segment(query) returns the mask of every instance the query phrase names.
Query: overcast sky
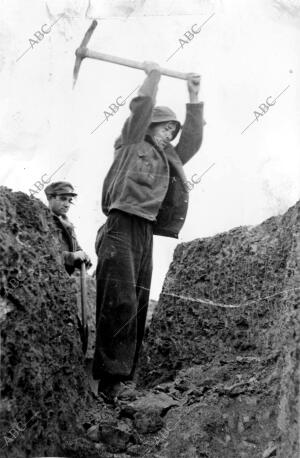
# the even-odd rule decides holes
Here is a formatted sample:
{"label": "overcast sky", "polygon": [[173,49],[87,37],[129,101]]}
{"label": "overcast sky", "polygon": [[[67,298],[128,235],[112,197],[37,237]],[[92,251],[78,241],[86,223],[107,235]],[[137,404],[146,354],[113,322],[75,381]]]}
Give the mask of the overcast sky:
{"label": "overcast sky", "polygon": [[[74,54],[93,18],[97,18],[98,25],[89,44],[90,49],[140,61],[151,60],[175,70],[200,73],[202,77],[201,98],[204,102],[205,130],[202,148],[184,168],[188,179],[195,173],[199,176],[214,164],[190,192],[190,204],[187,218],[179,240],[155,236],[154,265],[151,298],[157,299],[175,247],[180,242],[213,235],[240,225],[255,225],[269,217],[284,212],[300,198],[300,112],[299,79],[300,7],[296,1],[252,0],[100,0],[50,0],[46,2],[39,0],[0,0],[0,53],[1,91],[0,183],[16,191],[29,192],[45,173],[48,177],[58,169],[52,180],[69,180],[80,194],[76,204],[70,212],[80,243],[92,258],[95,266],[94,242],[97,229],[105,220],[100,204],[103,180],[112,162],[114,142],[128,114],[128,103],[95,130],[105,118],[104,112],[120,96],[125,99],[143,80],[145,75],[142,71],[88,59],[82,63],[76,87],[72,91],[72,73],[75,60]],[[185,82],[162,76],[156,103],[170,106],[183,122],[188,95]],[[194,24],[194,31],[202,25],[201,31],[180,48],[179,40]],[[262,117],[253,112],[262,113],[259,106],[268,100],[270,107]],[[44,192],[35,195],[46,203]],[[47,32],[41,40],[41,32],[34,36],[42,28]]]}

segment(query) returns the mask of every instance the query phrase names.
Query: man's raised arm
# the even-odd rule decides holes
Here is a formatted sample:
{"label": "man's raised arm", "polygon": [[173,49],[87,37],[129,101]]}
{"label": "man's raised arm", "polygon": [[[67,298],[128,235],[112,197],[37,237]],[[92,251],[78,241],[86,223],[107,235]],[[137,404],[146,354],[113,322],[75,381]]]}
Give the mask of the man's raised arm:
{"label": "man's raised arm", "polygon": [[158,84],[161,77],[160,68],[156,63],[149,62],[145,62],[145,70],[147,76],[139,90],[137,97],[133,98],[130,104],[131,115],[126,121],[122,130],[122,144],[130,144],[137,143],[143,140],[151,121],[152,111],[155,104],[156,96],[158,88]]}
{"label": "man's raised arm", "polygon": [[178,144],[176,145],[175,149],[184,165],[199,149],[202,143],[203,129],[203,102],[199,102],[200,76],[196,74],[190,73],[187,84],[189,95],[189,103],[186,104],[186,117]]}

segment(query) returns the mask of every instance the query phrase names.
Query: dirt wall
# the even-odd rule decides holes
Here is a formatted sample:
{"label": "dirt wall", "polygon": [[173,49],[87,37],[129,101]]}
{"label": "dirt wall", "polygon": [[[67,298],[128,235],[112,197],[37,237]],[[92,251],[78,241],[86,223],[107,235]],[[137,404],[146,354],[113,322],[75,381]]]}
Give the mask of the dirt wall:
{"label": "dirt wall", "polygon": [[[300,268],[300,202],[283,215],[271,218],[256,227],[239,227],[225,233],[179,245],[176,249],[152,321],[145,344],[140,373],[140,384],[148,387],[166,383],[194,366],[192,380],[182,374],[184,390],[197,388],[198,394],[194,400],[194,413],[170,435],[169,447],[163,456],[252,457],[278,456],[285,458],[299,456],[299,402],[300,320],[299,316]],[[186,455],[178,453],[187,442],[195,448]],[[194,435],[186,432],[195,428]],[[244,417],[248,419],[248,424],[242,422]],[[172,454],[176,448],[178,455]]]}
{"label": "dirt wall", "polygon": [[49,211],[38,199],[30,198],[21,192],[13,193],[6,188],[0,187],[0,257],[1,261],[0,286],[1,346],[1,456],[8,457],[59,456],[62,437],[69,433],[76,434],[78,412],[86,406],[87,396],[86,379],[80,339],[77,328],[76,285],[63,268],[57,234]]}

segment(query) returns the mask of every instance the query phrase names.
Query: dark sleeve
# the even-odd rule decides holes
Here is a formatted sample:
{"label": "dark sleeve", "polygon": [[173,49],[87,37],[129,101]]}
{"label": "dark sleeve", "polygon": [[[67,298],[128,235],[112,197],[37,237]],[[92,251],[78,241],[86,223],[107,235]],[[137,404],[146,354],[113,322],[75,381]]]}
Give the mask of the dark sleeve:
{"label": "dark sleeve", "polygon": [[[84,251],[80,245],[79,245],[74,229],[73,233],[74,241],[74,252],[77,251]],[[74,261],[73,266],[76,268],[80,269],[81,265],[81,261],[77,260],[78,261]]]}
{"label": "dark sleeve", "polygon": [[175,148],[175,149],[183,164],[187,163],[194,155],[199,149],[202,143],[203,129],[203,101],[198,103],[186,103],[186,117],[180,137],[179,141]]}
{"label": "dark sleeve", "polygon": [[64,264],[68,266],[74,266],[75,260],[74,261],[74,256],[73,252],[64,251],[62,252]]}
{"label": "dark sleeve", "polygon": [[127,119],[123,127],[121,136],[123,145],[138,143],[143,140],[145,136],[150,123],[151,123],[152,112],[155,104],[156,95],[159,81],[161,76],[159,72],[153,69],[146,78],[143,84],[139,90],[138,96],[132,99],[129,107],[132,114]]}
{"label": "dark sleeve", "polygon": [[71,230],[69,230],[69,233],[72,239],[72,251],[74,252],[78,251],[82,251],[82,249],[78,242],[74,227],[73,226]]}
{"label": "dark sleeve", "polygon": [[73,251],[83,251],[83,250],[79,244],[76,238],[75,240],[75,250]]}

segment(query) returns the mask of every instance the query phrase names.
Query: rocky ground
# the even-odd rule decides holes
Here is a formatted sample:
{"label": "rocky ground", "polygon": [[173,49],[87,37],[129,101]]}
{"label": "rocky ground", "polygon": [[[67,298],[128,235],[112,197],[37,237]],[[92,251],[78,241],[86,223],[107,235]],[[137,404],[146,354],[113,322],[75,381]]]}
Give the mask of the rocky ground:
{"label": "rocky ground", "polygon": [[78,293],[78,278],[70,279],[62,266],[57,238],[48,210],[41,202],[22,193],[13,193],[5,188],[0,188],[0,255],[1,263],[0,286],[1,350],[1,434],[0,455],[6,458],[63,457],[86,458],[102,457],[211,458],[269,457],[294,458],[299,457],[299,392],[300,328],[299,324],[300,258],[300,204],[295,205],[283,216],[270,219],[256,227],[243,227],[209,238],[178,245],[148,330],[140,365],[138,389],[127,393],[127,398],[113,406],[94,396],[89,388],[86,366],[93,355],[95,282],[88,276],[90,341],[86,361],[83,356],[76,321]]}

